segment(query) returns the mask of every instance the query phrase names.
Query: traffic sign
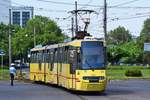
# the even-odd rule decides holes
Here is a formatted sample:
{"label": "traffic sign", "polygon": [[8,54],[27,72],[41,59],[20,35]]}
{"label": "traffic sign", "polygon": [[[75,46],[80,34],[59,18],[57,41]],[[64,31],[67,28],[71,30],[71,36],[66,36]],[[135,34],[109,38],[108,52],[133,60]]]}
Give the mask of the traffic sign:
{"label": "traffic sign", "polygon": [[150,43],[144,43],[144,51],[150,51]]}
{"label": "traffic sign", "polygon": [[4,56],[5,54],[1,48],[0,51],[0,56]]}

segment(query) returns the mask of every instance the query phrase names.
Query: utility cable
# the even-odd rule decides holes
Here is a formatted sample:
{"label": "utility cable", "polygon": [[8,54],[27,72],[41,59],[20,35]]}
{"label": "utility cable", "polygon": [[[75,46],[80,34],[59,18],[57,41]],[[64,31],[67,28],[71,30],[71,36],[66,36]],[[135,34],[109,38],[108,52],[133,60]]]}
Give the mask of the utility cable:
{"label": "utility cable", "polygon": [[110,19],[110,21],[109,22],[122,20],[127,20],[134,19],[138,18],[147,17],[149,16],[150,18],[150,14],[148,15],[138,16],[130,17],[120,18],[116,18]]}
{"label": "utility cable", "polygon": [[128,1],[123,3],[118,4],[112,7],[116,7],[129,4],[140,0],[130,0],[132,1]]}

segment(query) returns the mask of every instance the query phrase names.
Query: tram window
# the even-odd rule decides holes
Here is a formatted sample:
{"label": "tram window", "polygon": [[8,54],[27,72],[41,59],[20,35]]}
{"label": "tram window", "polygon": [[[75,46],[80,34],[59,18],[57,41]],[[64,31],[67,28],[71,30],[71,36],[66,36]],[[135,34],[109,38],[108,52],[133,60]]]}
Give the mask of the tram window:
{"label": "tram window", "polygon": [[47,52],[45,51],[43,54],[44,58],[43,62],[46,63],[48,62],[48,56],[49,56]]}
{"label": "tram window", "polygon": [[53,58],[55,58],[54,62],[57,63],[57,50],[55,53],[55,57]]}
{"label": "tram window", "polygon": [[36,63],[37,61],[37,56],[35,52],[33,55],[33,62]]}
{"label": "tram window", "polygon": [[68,51],[66,49],[65,54],[65,63],[68,63]]}
{"label": "tram window", "polygon": [[61,48],[57,49],[57,53],[56,58],[57,56],[56,60],[57,58],[56,62],[60,63],[60,49]]}
{"label": "tram window", "polygon": [[50,55],[50,63],[53,63],[53,52],[51,50]]}
{"label": "tram window", "polygon": [[64,51],[64,63],[66,63],[66,51]]}
{"label": "tram window", "polygon": [[40,53],[37,53],[37,59],[38,63],[42,63],[43,59],[43,55],[41,51]]}
{"label": "tram window", "polygon": [[33,63],[33,54],[32,52],[30,62]]}
{"label": "tram window", "polygon": [[46,61],[46,57],[45,52],[42,53],[43,59],[43,61],[41,62],[45,63]]}
{"label": "tram window", "polygon": [[46,63],[48,63],[49,55],[47,51],[46,56]]}
{"label": "tram window", "polygon": [[37,61],[38,62],[39,62],[40,56],[39,52],[38,54],[37,52],[37,59],[36,57]]}
{"label": "tram window", "polygon": [[46,62],[49,63],[49,52],[47,52],[46,55]]}
{"label": "tram window", "polygon": [[65,61],[65,48],[63,46],[62,53],[62,63],[66,62]]}
{"label": "tram window", "polygon": [[75,50],[70,50],[69,53],[69,57],[70,69],[70,73],[73,74],[75,73],[75,71],[77,64],[77,51]]}
{"label": "tram window", "polygon": [[60,49],[60,50],[59,54],[60,52],[59,57],[59,62],[62,63],[63,61],[63,52],[61,47]]}
{"label": "tram window", "polygon": [[47,55],[48,56],[47,59],[47,63],[50,63],[50,52],[48,52]]}
{"label": "tram window", "polygon": [[45,63],[45,53],[43,51],[41,54],[42,58],[42,62]]}
{"label": "tram window", "polygon": [[47,62],[50,63],[50,52],[48,52],[47,56],[48,54],[48,57]]}
{"label": "tram window", "polygon": [[77,68],[80,68],[81,66],[81,57],[80,53],[77,53]]}
{"label": "tram window", "polygon": [[35,62],[38,63],[38,53],[36,53],[35,56]]}
{"label": "tram window", "polygon": [[36,63],[37,61],[37,53],[35,52],[34,51],[31,55],[31,61],[32,63]]}

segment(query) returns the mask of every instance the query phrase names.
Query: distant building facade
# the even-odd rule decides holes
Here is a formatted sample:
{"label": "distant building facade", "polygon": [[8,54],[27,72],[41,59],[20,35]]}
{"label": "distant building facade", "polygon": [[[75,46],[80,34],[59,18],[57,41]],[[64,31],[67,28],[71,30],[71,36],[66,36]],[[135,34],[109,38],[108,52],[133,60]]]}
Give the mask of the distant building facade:
{"label": "distant building facade", "polygon": [[22,27],[25,27],[27,23],[28,20],[33,18],[33,12],[34,8],[32,7],[19,7],[13,6],[12,8],[11,6],[10,14],[11,12],[10,16],[11,14],[11,24],[18,25]]}
{"label": "distant building facade", "polygon": [[8,24],[9,22],[9,9],[11,6],[11,0],[0,0],[0,23]]}

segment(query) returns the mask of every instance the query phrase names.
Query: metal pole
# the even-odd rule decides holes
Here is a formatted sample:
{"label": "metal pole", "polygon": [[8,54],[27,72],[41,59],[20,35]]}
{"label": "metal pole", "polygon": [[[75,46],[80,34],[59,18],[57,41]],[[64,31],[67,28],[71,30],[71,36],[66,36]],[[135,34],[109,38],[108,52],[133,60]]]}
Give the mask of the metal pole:
{"label": "metal pole", "polygon": [[36,36],[35,38],[36,32],[35,34],[36,31],[34,26],[34,48],[36,45]]}
{"label": "metal pole", "polygon": [[107,44],[107,4],[106,0],[104,0],[104,27],[103,25],[104,29],[104,33],[105,41]]}
{"label": "metal pole", "polygon": [[78,31],[78,21],[77,12],[78,14],[77,7],[77,1],[75,1],[75,18],[76,30],[76,35]]}
{"label": "metal pole", "polygon": [[1,57],[1,61],[2,71],[2,80],[4,75],[3,74],[4,73],[3,69],[4,71],[3,66],[3,54]]}
{"label": "metal pole", "polygon": [[2,65],[2,54],[1,56],[1,79],[3,79],[3,75],[2,70],[3,70]]}
{"label": "metal pole", "polygon": [[74,18],[72,16],[72,23],[71,21],[72,26],[71,31],[72,29],[72,39],[74,36]]}
{"label": "metal pole", "polygon": [[104,23],[103,21],[104,25],[103,28],[104,26],[104,38],[106,46],[105,51],[105,64],[107,67],[107,58],[108,60],[107,55],[107,4],[106,0],[104,0]]}
{"label": "metal pole", "polygon": [[12,59],[10,58],[12,58],[11,55],[11,9],[9,9],[9,67],[11,64]]}

